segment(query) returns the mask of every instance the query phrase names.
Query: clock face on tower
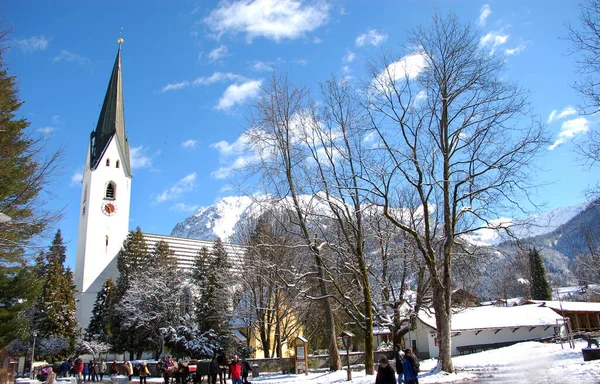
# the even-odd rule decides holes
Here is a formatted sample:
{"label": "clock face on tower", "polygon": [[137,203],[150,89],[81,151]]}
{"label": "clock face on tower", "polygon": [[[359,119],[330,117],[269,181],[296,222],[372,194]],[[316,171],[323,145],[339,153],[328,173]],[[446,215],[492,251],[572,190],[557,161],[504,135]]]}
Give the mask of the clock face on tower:
{"label": "clock face on tower", "polygon": [[111,216],[115,214],[116,214],[117,210],[116,204],[113,202],[104,202],[102,205],[102,212],[106,215]]}

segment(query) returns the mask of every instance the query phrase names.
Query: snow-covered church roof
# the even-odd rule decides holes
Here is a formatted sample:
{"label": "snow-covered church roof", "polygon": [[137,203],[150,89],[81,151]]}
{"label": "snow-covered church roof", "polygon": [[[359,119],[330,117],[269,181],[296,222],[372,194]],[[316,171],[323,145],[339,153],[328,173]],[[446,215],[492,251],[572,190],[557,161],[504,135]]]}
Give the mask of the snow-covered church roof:
{"label": "snow-covered church roof", "polygon": [[[479,307],[473,307],[465,309],[453,314],[451,326],[452,331],[480,330],[523,327],[546,326],[555,326],[563,318],[550,308],[535,305],[522,305],[524,306],[504,307],[487,306]],[[436,329],[436,322],[434,314],[419,312],[419,319],[429,327]]]}
{"label": "snow-covered church roof", "polygon": [[[177,264],[180,269],[189,269],[193,267],[196,255],[205,247],[211,253],[215,242],[178,237],[162,235],[143,233],[144,239],[149,250],[153,249],[158,242],[163,241],[169,245],[169,249],[174,252],[174,255],[177,259]],[[242,265],[245,249],[245,247],[238,245],[224,242],[223,245],[228,255],[229,261],[232,265],[234,269]]]}
{"label": "snow-covered church roof", "polygon": [[529,300],[528,302],[538,306],[547,307],[557,311],[576,312],[600,312],[600,303],[588,302],[582,302],[560,301],[549,301]]}

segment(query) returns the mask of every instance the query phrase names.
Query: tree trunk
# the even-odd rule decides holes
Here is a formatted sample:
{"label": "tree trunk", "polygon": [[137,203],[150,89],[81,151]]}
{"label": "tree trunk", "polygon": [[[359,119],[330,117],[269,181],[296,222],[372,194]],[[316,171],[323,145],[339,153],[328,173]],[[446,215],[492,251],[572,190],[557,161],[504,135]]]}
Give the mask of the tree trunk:
{"label": "tree trunk", "polygon": [[333,312],[329,298],[327,298],[328,292],[324,279],[323,264],[320,254],[319,249],[313,246],[313,253],[315,257],[315,263],[317,267],[320,293],[325,299],[322,300],[323,309],[325,313],[327,330],[329,330],[328,341],[329,360],[330,370],[336,371],[342,369],[342,363],[337,344],[337,335]]}
{"label": "tree trunk", "polygon": [[451,354],[451,319],[450,315],[447,311],[448,307],[446,301],[446,295],[445,288],[434,280],[432,284],[433,292],[433,296],[432,301],[435,312],[439,355],[438,360],[441,365],[441,369],[446,372],[452,373],[454,370]]}
{"label": "tree trunk", "polygon": [[360,264],[363,290],[363,294],[365,302],[364,304],[365,328],[364,343],[365,341],[365,370],[367,375],[374,375],[374,349],[373,324],[372,301],[369,283],[369,278],[368,271],[363,259],[361,257],[359,261]]}

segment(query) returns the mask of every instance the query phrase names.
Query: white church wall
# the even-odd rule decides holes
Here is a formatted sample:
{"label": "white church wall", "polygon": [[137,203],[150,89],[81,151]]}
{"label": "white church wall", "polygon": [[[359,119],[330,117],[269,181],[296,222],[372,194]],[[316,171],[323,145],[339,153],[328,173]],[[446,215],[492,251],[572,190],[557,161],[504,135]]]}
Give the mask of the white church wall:
{"label": "white church wall", "polygon": [[[97,283],[98,278],[116,256],[121,247],[128,233],[130,206],[131,180],[125,173],[117,142],[113,137],[106,149],[104,154],[95,170],[89,170],[89,152],[84,173],[82,185],[83,190],[80,214],[75,281],[76,286],[79,292],[78,320],[83,329],[88,325],[92,307],[99,289],[103,282]],[[106,189],[109,182],[113,182],[116,186],[114,199],[105,199]],[[116,207],[116,211],[111,215],[107,215],[104,209],[104,203],[111,203]],[[86,185],[88,189],[88,196],[85,196]],[[110,159],[108,167],[106,163],[106,159]],[[91,289],[93,284],[97,289]],[[115,167],[119,161],[119,168]]]}

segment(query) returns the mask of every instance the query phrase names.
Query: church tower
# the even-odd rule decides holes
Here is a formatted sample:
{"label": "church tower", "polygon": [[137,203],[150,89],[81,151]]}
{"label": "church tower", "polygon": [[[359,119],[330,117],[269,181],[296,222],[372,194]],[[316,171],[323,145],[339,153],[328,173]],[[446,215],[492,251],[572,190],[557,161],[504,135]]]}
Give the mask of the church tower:
{"label": "church tower", "polygon": [[80,204],[75,276],[75,283],[78,293],[77,318],[84,331],[89,322],[96,297],[104,282],[109,277],[115,279],[117,275],[116,257],[128,233],[129,225],[131,182],[132,176],[128,141],[125,130],[121,60],[121,44],[123,40],[119,38],[119,47],[99,118],[96,129],[91,132],[83,174],[82,185],[82,195]]}

